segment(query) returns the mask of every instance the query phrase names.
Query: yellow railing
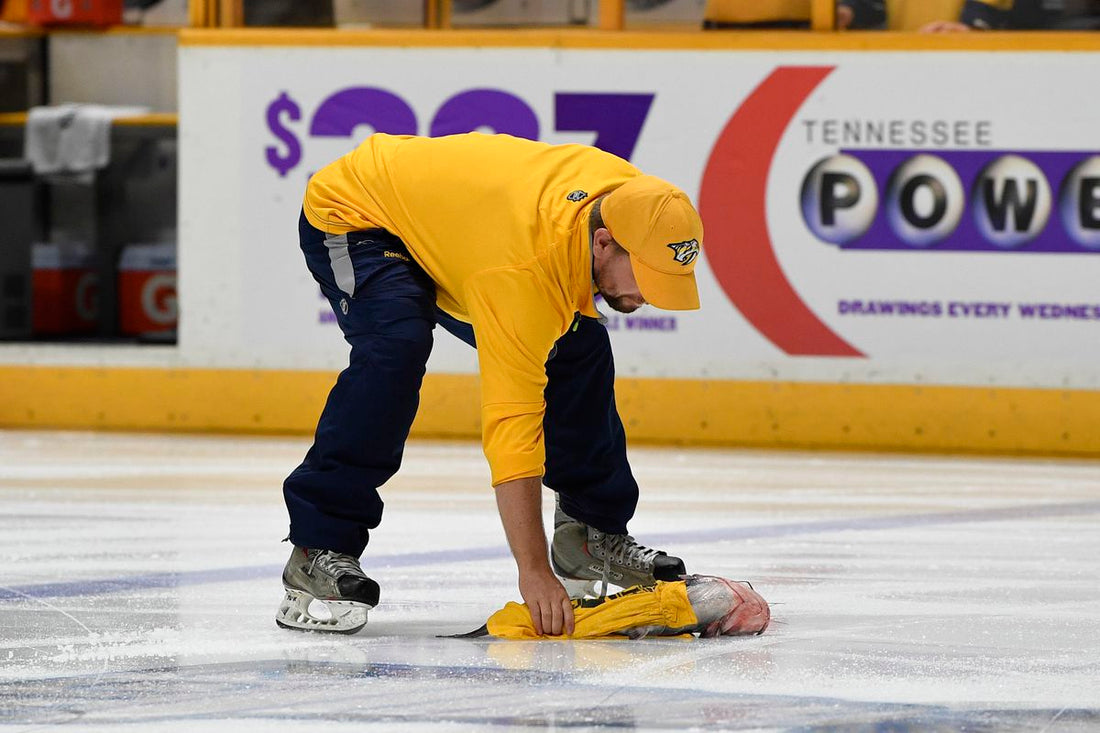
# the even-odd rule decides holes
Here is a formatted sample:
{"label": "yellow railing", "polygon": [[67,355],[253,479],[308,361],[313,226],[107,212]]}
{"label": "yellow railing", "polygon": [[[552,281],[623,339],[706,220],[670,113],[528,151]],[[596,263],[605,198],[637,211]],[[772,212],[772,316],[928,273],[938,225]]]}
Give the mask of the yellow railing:
{"label": "yellow railing", "polygon": [[831,31],[835,29],[836,0],[813,0],[811,7],[811,28],[816,31]]}

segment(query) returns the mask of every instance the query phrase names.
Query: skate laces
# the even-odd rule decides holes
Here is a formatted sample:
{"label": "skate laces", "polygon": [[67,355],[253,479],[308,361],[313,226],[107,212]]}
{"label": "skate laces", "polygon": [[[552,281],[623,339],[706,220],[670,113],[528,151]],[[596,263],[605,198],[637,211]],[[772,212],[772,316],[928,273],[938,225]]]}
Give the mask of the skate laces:
{"label": "skate laces", "polygon": [[638,544],[630,534],[612,534],[601,532],[590,527],[589,551],[597,558],[602,553],[604,562],[601,581],[601,598],[606,597],[610,578],[610,572],[612,561],[617,565],[640,571],[651,572],[655,558],[665,553]]}
{"label": "skate laces", "polygon": [[315,567],[336,579],[348,573],[358,576],[366,577],[357,558],[349,555],[327,550],[320,550],[313,552],[308,572],[311,576]]}
{"label": "skate laces", "polygon": [[610,534],[591,529],[590,548],[594,555],[598,552],[604,555],[605,564],[611,562],[640,571],[651,571],[655,558],[665,553],[638,544],[630,534]]}

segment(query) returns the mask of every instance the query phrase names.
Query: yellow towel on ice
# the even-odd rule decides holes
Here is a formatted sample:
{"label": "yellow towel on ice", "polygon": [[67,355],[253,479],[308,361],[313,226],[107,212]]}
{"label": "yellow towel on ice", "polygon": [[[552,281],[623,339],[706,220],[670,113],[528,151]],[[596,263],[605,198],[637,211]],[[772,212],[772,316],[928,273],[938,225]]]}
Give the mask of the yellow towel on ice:
{"label": "yellow towel on ice", "polygon": [[486,625],[489,635],[505,639],[588,639],[606,637],[626,637],[631,629],[653,626],[677,629],[692,627],[699,623],[688,599],[686,586],[683,581],[667,582],[658,581],[655,586],[636,586],[605,598],[574,600],[575,630],[571,636],[537,635],[526,604],[511,602],[491,616]]}

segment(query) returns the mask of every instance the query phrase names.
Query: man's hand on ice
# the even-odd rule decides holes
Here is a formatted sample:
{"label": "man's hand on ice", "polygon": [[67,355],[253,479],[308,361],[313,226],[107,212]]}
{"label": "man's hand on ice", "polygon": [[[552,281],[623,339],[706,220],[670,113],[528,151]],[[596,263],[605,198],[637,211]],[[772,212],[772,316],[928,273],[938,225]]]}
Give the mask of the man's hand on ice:
{"label": "man's hand on ice", "polygon": [[521,572],[519,579],[519,591],[530,612],[535,629],[538,634],[557,636],[562,634],[571,635],[574,631],[574,614],[569,596],[560,582],[547,567],[545,571],[535,571]]}

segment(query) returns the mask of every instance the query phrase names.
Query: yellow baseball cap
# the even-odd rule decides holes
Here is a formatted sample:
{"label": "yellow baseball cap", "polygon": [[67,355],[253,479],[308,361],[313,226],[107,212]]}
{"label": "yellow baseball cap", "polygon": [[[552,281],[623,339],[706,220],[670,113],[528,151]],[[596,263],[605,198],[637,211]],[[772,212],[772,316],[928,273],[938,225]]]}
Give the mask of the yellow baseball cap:
{"label": "yellow baseball cap", "polygon": [[656,307],[668,310],[692,310],[700,307],[694,269],[702,247],[703,231],[701,219],[686,194],[668,182],[654,176],[642,175],[630,180],[607,195],[600,204],[601,216],[612,237],[629,253],[633,272],[643,298]]}

